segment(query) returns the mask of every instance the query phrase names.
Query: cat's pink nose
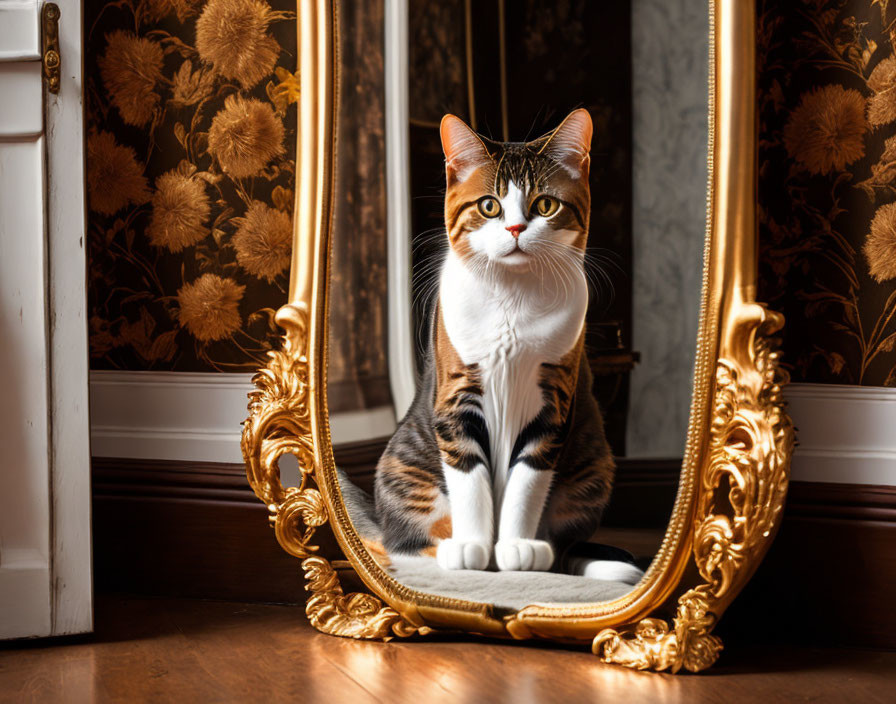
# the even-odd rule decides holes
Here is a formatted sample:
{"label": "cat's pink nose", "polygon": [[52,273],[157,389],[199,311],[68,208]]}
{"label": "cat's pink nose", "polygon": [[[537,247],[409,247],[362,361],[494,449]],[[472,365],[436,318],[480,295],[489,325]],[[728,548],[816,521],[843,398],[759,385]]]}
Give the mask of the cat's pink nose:
{"label": "cat's pink nose", "polygon": [[514,238],[519,238],[520,233],[526,229],[526,224],[517,224],[515,225],[505,227],[506,230],[511,233]]}

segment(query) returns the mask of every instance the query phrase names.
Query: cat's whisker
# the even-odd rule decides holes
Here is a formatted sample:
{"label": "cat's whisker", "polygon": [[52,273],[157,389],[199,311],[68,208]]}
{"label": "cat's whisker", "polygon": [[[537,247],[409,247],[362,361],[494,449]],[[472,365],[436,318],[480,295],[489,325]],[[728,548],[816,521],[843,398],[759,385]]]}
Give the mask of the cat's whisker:
{"label": "cat's whisker", "polygon": [[584,264],[583,272],[589,287],[593,289],[596,297],[600,300],[604,298],[603,294],[607,292],[606,299],[607,306],[615,298],[615,285],[612,277],[600,264],[613,265],[620,273],[624,273],[620,266],[603,252],[613,253],[608,250],[599,250],[600,254],[593,255],[591,251],[583,252],[573,245],[557,241],[545,240],[542,244],[556,256],[567,260],[571,257]]}

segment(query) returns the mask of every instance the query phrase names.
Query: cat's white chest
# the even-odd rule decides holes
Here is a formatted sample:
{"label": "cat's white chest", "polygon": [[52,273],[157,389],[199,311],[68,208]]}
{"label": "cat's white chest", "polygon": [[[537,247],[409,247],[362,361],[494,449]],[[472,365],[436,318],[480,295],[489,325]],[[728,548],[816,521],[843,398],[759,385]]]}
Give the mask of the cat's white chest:
{"label": "cat's white chest", "polygon": [[467,269],[454,254],[450,252],[444,267],[440,284],[440,306],[447,333],[455,349],[465,364],[478,364],[482,367],[500,363],[526,364],[527,358],[534,356],[541,362],[556,363],[579,339],[587,306],[587,287],[582,270],[572,270],[560,283],[539,281],[534,274],[520,275],[525,284],[505,287],[493,281],[484,280]]}
{"label": "cat's white chest", "polygon": [[520,432],[544,407],[543,393],[539,385],[542,363],[557,363],[573,346],[580,336],[587,304],[587,289],[583,276],[579,285],[565,285],[562,297],[552,288],[534,280],[528,286],[505,289],[491,281],[481,281],[450,254],[441,278],[440,307],[447,335],[464,363],[478,365],[483,388],[483,411],[489,432],[491,470],[497,502],[503,491],[513,447]]}

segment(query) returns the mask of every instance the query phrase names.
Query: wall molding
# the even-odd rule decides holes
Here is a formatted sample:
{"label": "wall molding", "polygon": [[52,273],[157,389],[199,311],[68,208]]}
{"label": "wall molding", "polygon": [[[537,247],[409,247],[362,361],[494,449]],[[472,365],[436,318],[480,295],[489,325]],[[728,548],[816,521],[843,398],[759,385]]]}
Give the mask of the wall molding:
{"label": "wall molding", "polygon": [[[259,601],[300,602],[305,594],[297,562],[280,548],[270,530],[267,509],[251,491],[243,464],[131,458],[93,457],[94,568],[98,590],[160,595]],[[612,510],[606,514],[605,526],[639,525],[645,513],[656,513],[645,525],[664,525],[674,500],[680,466],[679,460],[620,460]],[[366,491],[372,491],[375,466],[390,436],[334,446],[335,463]],[[329,528],[320,532],[321,554],[331,559],[342,559]],[[285,474],[293,469],[280,464]]]}
{"label": "wall molding", "polygon": [[6,2],[0,3],[0,62],[41,61],[39,20],[40,14],[39,3],[35,0],[20,0],[16,2]]}
{"label": "wall molding", "polygon": [[[130,372],[95,370],[90,372],[90,411],[92,456],[98,457],[134,458],[199,462],[238,463],[242,460],[240,448],[241,424],[247,416],[247,395],[252,389],[251,374],[163,372]],[[366,410],[331,414],[330,420],[331,433],[335,444],[351,443],[392,434],[395,427],[394,408],[390,405]]]}
{"label": "wall molding", "polygon": [[896,524],[896,486],[854,484],[799,482],[792,482],[787,499],[787,511],[789,515],[802,519],[849,520],[859,520],[883,522]]}
{"label": "wall molding", "polygon": [[[173,596],[298,603],[305,597],[298,562],[279,547],[269,527],[267,508],[251,492],[243,465],[130,459],[94,458],[93,467],[96,584],[99,590]],[[780,642],[896,647],[896,611],[885,608],[896,576],[896,556],[891,549],[896,534],[896,486],[792,482],[780,532],[753,580],[726,613],[718,629],[730,643],[767,639],[772,628]],[[673,497],[679,468],[677,462],[621,460],[614,496],[616,519],[607,513],[605,525],[646,525],[638,515],[650,501],[659,506]],[[363,486],[372,480],[372,470],[386,442],[384,438],[335,447],[335,462]],[[336,560],[339,556],[335,540],[325,526],[319,533],[322,554]]]}
{"label": "wall molding", "polygon": [[896,648],[896,610],[889,607],[892,597],[892,585],[896,577],[896,555],[892,548],[896,539],[896,487],[841,483],[792,481],[790,486],[780,531],[755,575],[725,614],[716,630],[725,641],[735,643],[760,643],[768,640],[770,632],[776,640],[826,646],[849,646],[869,648]]}
{"label": "wall molding", "polygon": [[[94,574],[97,590],[186,597],[294,603],[302,601],[305,593],[299,562],[280,548],[270,528],[269,513],[251,490],[243,464],[211,462],[191,462],[151,459],[93,457]],[[337,465],[353,476],[367,471],[378,459],[389,437],[344,444],[333,449]],[[331,559],[340,559],[335,540],[326,525],[318,533],[321,554]]]}
{"label": "wall molding", "polygon": [[792,480],[801,481],[871,485],[896,485],[896,433],[892,432],[896,424],[896,389],[886,388],[820,384],[790,384],[784,388],[790,414],[797,429],[798,446],[793,457]]}
{"label": "wall molding", "polygon": [[[92,464],[94,494],[98,496],[133,497],[161,496],[173,498],[247,503],[264,507],[254,493],[247,479],[245,466],[241,464],[202,461],[196,462],[133,458],[94,457]],[[372,475],[372,468],[378,460],[389,438],[383,437],[370,440],[348,443],[333,448],[336,465],[353,477]]]}

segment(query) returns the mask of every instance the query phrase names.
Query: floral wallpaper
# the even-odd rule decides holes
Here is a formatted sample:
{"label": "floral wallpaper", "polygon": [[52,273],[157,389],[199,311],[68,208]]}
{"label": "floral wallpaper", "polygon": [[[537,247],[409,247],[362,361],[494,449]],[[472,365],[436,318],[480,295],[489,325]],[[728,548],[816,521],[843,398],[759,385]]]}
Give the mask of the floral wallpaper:
{"label": "floral wallpaper", "polygon": [[295,3],[273,0],[120,0],[108,3],[89,0],[85,9],[90,347],[93,368],[192,371],[253,371],[279,336],[271,317],[286,295],[291,251],[296,109],[299,87],[296,65]]}
{"label": "floral wallpaper", "polygon": [[760,249],[760,296],[788,317],[784,337],[785,360],[794,381],[896,387],[896,53],[896,3],[888,0],[806,0],[784,3],[760,0],[758,23],[760,146],[759,155]]}

